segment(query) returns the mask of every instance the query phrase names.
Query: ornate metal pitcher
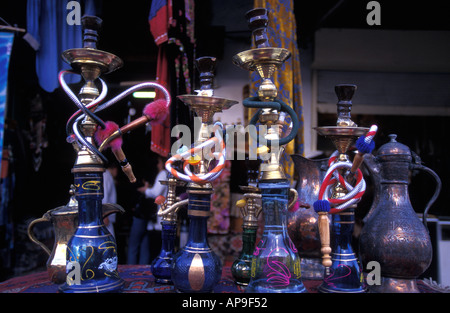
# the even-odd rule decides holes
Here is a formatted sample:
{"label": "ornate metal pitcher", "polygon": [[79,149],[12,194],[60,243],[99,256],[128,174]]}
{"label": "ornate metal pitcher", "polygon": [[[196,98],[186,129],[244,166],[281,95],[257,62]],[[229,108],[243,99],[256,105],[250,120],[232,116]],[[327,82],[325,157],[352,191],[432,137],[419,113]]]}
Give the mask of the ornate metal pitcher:
{"label": "ornate metal pitcher", "polygon": [[[436,199],[441,189],[441,181],[437,174],[417,161],[413,162],[413,155],[408,147],[396,141],[396,135],[389,135],[391,141],[380,147],[376,156],[366,155],[364,163],[373,178],[377,182],[373,203],[369,212],[363,220],[364,224],[359,241],[361,258],[364,268],[372,261],[378,262],[381,270],[381,284],[372,283],[368,282],[369,292],[418,292],[416,278],[428,268],[432,259],[432,247],[430,237],[426,227],[426,215],[429,209]],[[410,175],[412,170],[422,170],[432,175],[437,184],[434,195],[428,203],[424,211],[424,223],[421,222],[411,204],[408,192],[408,186],[410,182]]]}
{"label": "ornate metal pitcher", "polygon": [[[78,204],[74,196],[74,189],[70,189],[71,196],[72,195],[68,204],[48,211],[40,218],[33,220],[28,226],[28,235],[31,240],[42,248],[49,256],[46,264],[48,273],[51,281],[57,284],[65,283],[66,279],[66,258],[67,244],[77,228],[78,224]],[[55,237],[54,241],[53,250],[50,249],[36,238],[33,232],[35,225],[42,222],[50,222],[53,226],[54,233]],[[112,204],[103,204],[103,218],[113,213],[124,213],[124,209],[118,205]]]}
{"label": "ornate metal pitcher", "polygon": [[312,160],[297,154],[292,154],[291,157],[294,163],[295,170],[298,175],[298,180],[296,188],[298,194],[299,208],[295,211],[288,212],[288,233],[296,248],[301,259],[302,276],[306,279],[323,279],[324,268],[321,262],[321,244],[318,225],[318,215],[313,208],[313,204],[318,198],[319,188],[327,169],[327,159]]}

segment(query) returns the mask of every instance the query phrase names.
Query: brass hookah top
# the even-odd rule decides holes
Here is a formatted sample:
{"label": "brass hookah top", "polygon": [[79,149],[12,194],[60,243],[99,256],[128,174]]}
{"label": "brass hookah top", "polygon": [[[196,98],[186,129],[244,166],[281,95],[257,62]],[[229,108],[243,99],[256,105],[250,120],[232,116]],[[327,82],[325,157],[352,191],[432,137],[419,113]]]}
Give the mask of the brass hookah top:
{"label": "brass hookah top", "polygon": [[[256,135],[251,132],[250,134],[255,141],[260,145],[256,152],[266,161],[261,164],[260,171],[262,180],[285,179],[286,177],[280,165],[280,157],[284,150],[283,146],[295,138],[299,127],[299,122],[296,112],[288,105],[276,98],[278,94],[277,88],[272,80],[273,74],[292,54],[286,49],[271,47],[268,40],[267,33],[267,28],[269,20],[268,14],[268,10],[264,8],[257,8],[246,12],[246,16],[256,48],[241,52],[235,55],[232,60],[234,64],[248,71],[257,71],[262,80],[257,92],[257,97],[245,99],[243,103],[245,107],[253,108],[257,108],[258,112],[251,119],[250,124],[256,126],[258,122],[267,126],[268,130],[262,135]],[[290,133],[281,140],[277,125],[281,122],[281,111],[285,112],[291,116],[293,126]],[[265,142],[261,146],[260,142]]]}
{"label": "brass hookah top", "polygon": [[[103,51],[97,49],[98,33],[100,29],[102,21],[100,18],[93,16],[82,16],[83,38],[83,48],[68,49],[62,53],[63,60],[71,65],[73,72],[81,75],[85,81],[79,93],[79,104],[76,105],[85,113],[84,120],[79,124],[81,129],[76,137],[80,140],[82,145],[78,146],[74,140],[74,147],[77,152],[77,159],[75,165],[80,168],[75,170],[83,170],[83,165],[100,165],[108,160],[97,150],[93,143],[93,137],[98,124],[105,126],[101,120],[93,113],[98,105],[95,101],[99,96],[99,90],[94,82],[102,73],[109,73],[121,67],[123,64],[122,60],[113,54]],[[78,100],[73,98],[75,95],[68,93],[72,100]]]}
{"label": "brass hookah top", "polygon": [[[188,105],[190,109],[194,111],[199,118],[201,118],[201,126],[197,134],[195,134],[195,146],[198,146],[206,142],[211,139],[211,129],[208,127],[212,124],[214,114],[228,109],[239,101],[237,101],[226,99],[214,96],[213,84],[214,72],[216,64],[216,58],[207,56],[196,59],[196,66],[200,74],[200,90],[196,90],[197,95],[183,95],[177,96],[181,101]],[[190,157],[189,163],[194,166],[195,174],[208,175],[208,168],[211,160],[206,158],[204,154],[200,155],[196,154]],[[213,187],[209,182],[205,184],[199,184],[190,179],[189,188],[210,189]],[[222,137],[218,139],[220,141]]]}
{"label": "brass hookah top", "polygon": [[98,33],[101,27],[102,21],[101,19],[95,16],[83,16],[81,20],[83,29],[83,48],[68,49],[62,53],[62,58],[71,65],[73,69],[83,75],[84,79],[90,81],[94,80],[102,74],[110,73],[118,69],[123,66],[123,62],[120,58],[113,54],[97,49]]}
{"label": "brass hookah top", "polygon": [[358,127],[351,119],[352,99],[357,88],[357,86],[352,84],[340,84],[335,86],[335,92],[338,98],[337,107],[337,119],[336,126],[332,126],[314,127],[318,134],[331,139],[340,154],[346,154],[349,149],[358,137],[366,134],[370,129],[366,127]]}
{"label": "brass hookah top", "polygon": [[195,63],[199,72],[200,84],[200,90],[196,90],[197,95],[181,95],[176,97],[183,102],[201,118],[202,122],[208,124],[212,123],[212,119],[214,114],[228,109],[237,103],[239,101],[230,100],[214,96],[213,84],[214,72],[216,65],[216,58],[207,56],[196,59]]}
{"label": "brass hookah top", "polygon": [[277,89],[271,79],[276,69],[278,69],[291,55],[290,51],[284,48],[272,47],[269,44],[267,34],[267,28],[269,20],[268,14],[268,10],[264,8],[256,8],[247,12],[245,16],[248,22],[248,26],[252,32],[252,35],[256,48],[244,51],[239,53],[232,58],[234,64],[248,71],[257,71],[262,80],[261,84],[258,91],[258,95],[261,101],[271,101],[275,99],[277,95]]}

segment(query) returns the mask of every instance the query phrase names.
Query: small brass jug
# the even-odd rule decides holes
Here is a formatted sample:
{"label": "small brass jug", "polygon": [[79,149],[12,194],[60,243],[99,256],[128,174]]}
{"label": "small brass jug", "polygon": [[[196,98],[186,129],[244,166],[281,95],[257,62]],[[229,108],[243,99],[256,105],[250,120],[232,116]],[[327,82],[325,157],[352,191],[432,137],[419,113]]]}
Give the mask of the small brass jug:
{"label": "small brass jug", "polygon": [[[67,243],[74,233],[78,226],[78,204],[74,196],[74,190],[70,189],[71,197],[67,205],[61,206],[48,211],[40,218],[33,220],[28,226],[28,235],[31,241],[39,245],[49,256],[46,264],[48,273],[51,281],[57,284],[65,283],[66,279],[66,255]],[[33,229],[35,225],[42,222],[50,222],[53,227],[55,239],[54,240],[53,250],[51,250],[44,244],[37,239],[33,232]],[[124,209],[120,206],[116,204],[103,204],[103,217],[106,217],[111,214],[116,213],[124,213]]]}
{"label": "small brass jug", "polygon": [[[364,159],[364,164],[370,173],[374,183],[375,191],[374,198],[371,209],[364,219],[364,223],[359,240],[361,260],[365,269],[370,261],[379,262],[381,271],[381,279],[379,284],[369,284],[369,292],[383,292],[387,293],[400,292],[412,293],[419,292],[415,279],[425,272],[432,260],[432,244],[426,225],[426,216],[429,209],[439,194],[441,187],[441,180],[435,172],[421,164],[417,159],[413,161],[415,154],[406,146],[396,141],[396,135],[389,135],[390,141],[379,148],[376,156],[367,154]],[[436,188],[424,211],[422,223],[414,210],[410,201],[408,190],[412,170],[422,170],[431,175],[436,180]]]}

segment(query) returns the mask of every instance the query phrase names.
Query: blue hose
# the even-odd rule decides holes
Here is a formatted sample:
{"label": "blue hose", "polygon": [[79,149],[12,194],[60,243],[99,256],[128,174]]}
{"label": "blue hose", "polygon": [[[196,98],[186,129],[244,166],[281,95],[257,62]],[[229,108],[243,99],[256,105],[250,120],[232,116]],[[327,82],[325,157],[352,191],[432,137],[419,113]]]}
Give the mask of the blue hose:
{"label": "blue hose", "polygon": [[280,146],[288,143],[295,138],[299,128],[299,120],[297,115],[295,111],[288,105],[279,99],[275,99],[271,102],[266,102],[260,101],[258,97],[249,97],[242,102],[245,107],[256,108],[260,108],[251,119],[250,124],[256,126],[259,118],[259,114],[263,108],[269,108],[285,112],[290,115],[293,125],[289,135],[285,137],[278,140],[267,140],[261,136],[257,137],[256,132],[249,131],[250,136],[258,142],[261,141],[267,141],[267,146],[276,145]]}

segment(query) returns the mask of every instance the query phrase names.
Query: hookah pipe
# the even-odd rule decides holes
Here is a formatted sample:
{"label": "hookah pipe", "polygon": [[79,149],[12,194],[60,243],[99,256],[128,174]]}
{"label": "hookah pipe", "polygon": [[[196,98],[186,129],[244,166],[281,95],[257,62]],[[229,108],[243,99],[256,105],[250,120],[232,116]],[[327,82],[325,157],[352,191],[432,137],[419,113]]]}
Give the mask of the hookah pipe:
{"label": "hookah pipe", "polygon": [[[199,133],[196,135],[194,147],[189,149],[185,146],[181,147],[176,154],[168,159],[165,165],[168,172],[175,178],[188,183],[187,188],[188,199],[184,202],[184,200],[164,209],[161,214],[174,210],[183,204],[188,203],[189,231],[186,245],[173,257],[171,272],[171,279],[178,292],[212,292],[220,277],[222,269],[221,261],[210,247],[207,240],[207,220],[210,215],[211,195],[214,191],[211,182],[217,178],[223,171],[225,162],[225,145],[223,139],[223,124],[216,122],[213,128],[214,136],[212,137],[208,127],[211,123],[214,113],[227,109],[238,102],[213,96],[212,81],[216,58],[205,57],[196,59],[196,64],[199,71],[201,88],[196,95],[181,95],[177,97],[191,108],[200,117],[202,122]],[[208,170],[212,156],[218,161],[212,169]],[[202,150],[209,148],[209,152],[215,146],[214,152],[205,155]],[[181,170],[175,169],[174,164],[182,163]],[[190,170],[192,165],[194,173]]]}
{"label": "hookah pipe", "polygon": [[[359,202],[364,194],[366,188],[366,184],[361,171],[359,168],[363,160],[364,154],[371,153],[375,146],[374,137],[378,129],[376,125],[372,125],[368,132],[364,135],[359,137],[355,145],[358,151],[354,158],[353,163],[344,162],[338,161],[338,152],[336,151],[332,154],[328,162],[329,167],[322,183],[319,192],[318,200],[314,202],[313,206],[318,215],[318,223],[321,242],[322,263],[328,272],[332,264],[331,255],[329,223],[328,214],[336,214]],[[330,189],[338,182],[350,192],[341,197],[332,199],[328,197]],[[338,170],[342,168],[346,168],[350,170],[349,175],[355,175],[357,180],[354,187],[342,176]]]}
{"label": "hookah pipe", "polygon": [[[72,169],[76,186],[75,195],[78,202],[79,224],[74,234],[68,242],[66,267],[67,279],[65,284],[60,286],[60,290],[67,293],[88,292],[101,292],[120,291],[124,283],[117,271],[117,250],[114,237],[109,233],[103,224],[102,205],[104,164],[109,161],[100,151],[110,146],[131,182],[136,180],[121,148],[122,140],[115,134],[119,129],[117,125],[104,121],[98,117],[96,113],[116,103],[132,92],[141,88],[152,87],[162,89],[166,96],[166,106],[158,104],[152,104],[144,113],[146,121],[158,120],[170,104],[170,98],[167,91],[160,85],[153,83],[145,83],[137,85],[129,89],[101,105],[107,94],[108,89],[103,80],[99,78],[100,74],[110,73],[123,65],[122,61],[113,54],[96,49],[97,33],[101,23],[101,18],[86,16],[82,18],[84,30],[83,48],[75,48],[64,51],[62,55],[63,59],[72,66],[74,71],[61,71],[58,76],[61,87],[79,109],[66,122],[67,141],[72,144],[78,156]],[[82,76],[86,84],[79,91],[80,100],[68,86],[64,79],[66,74],[77,74]],[[124,126],[121,133],[125,133],[144,123],[144,119],[139,123]],[[100,150],[94,145],[95,137],[105,140],[104,144]],[[98,78],[101,83],[102,87],[100,95],[95,83]]]}
{"label": "hookah pipe", "polygon": [[[122,61],[114,55],[107,52],[96,49],[96,45],[101,19],[86,15],[82,20],[84,31],[83,48],[70,49],[63,52],[62,57],[75,71],[62,71],[59,75],[60,84],[69,97],[79,109],[69,120],[66,126],[68,133],[68,142],[72,144],[78,156],[72,169],[74,176],[75,195],[78,205],[78,216],[79,224],[75,232],[68,241],[66,259],[66,270],[67,278],[65,283],[59,287],[59,291],[68,293],[99,292],[112,292],[121,290],[124,282],[120,277],[117,270],[117,250],[115,240],[103,224],[102,204],[103,192],[103,181],[104,163],[108,161],[95,147],[93,137],[97,126],[106,127],[105,123],[92,112],[105,97],[107,93],[106,84],[101,80],[103,87],[100,96],[94,81],[103,73],[109,73],[122,66]],[[65,82],[64,77],[67,73],[81,74],[85,82],[79,93],[80,101]]]}
{"label": "hookah pipe", "polygon": [[122,136],[127,133],[149,122],[154,123],[159,123],[163,121],[167,115],[168,111],[168,107],[170,104],[170,100],[165,100],[159,99],[146,105],[143,111],[143,115],[139,118],[119,128],[117,124],[111,121],[105,122],[105,128],[98,127],[94,137],[99,145],[98,151],[101,152],[106,148],[110,147],[120,165],[121,165],[122,169],[129,179],[130,183],[134,183],[136,180],[132,171],[131,166],[126,158],[121,146],[122,146]]}
{"label": "hookah pipe", "polygon": [[[177,154],[168,159],[165,165],[168,172],[176,178],[190,183],[205,184],[214,180],[222,173],[225,165],[225,159],[226,153],[225,144],[223,140],[224,133],[223,124],[217,121],[213,126],[214,137],[207,139],[202,136],[202,131],[195,146],[189,149],[185,146],[181,147],[177,152]],[[202,117],[202,124],[209,123],[213,113],[220,111],[223,108],[227,108],[236,102],[219,98],[213,96],[212,82],[214,77],[213,72],[215,65],[216,59],[211,57],[201,57],[196,60],[200,75],[200,80],[201,88],[197,91],[198,95],[188,95],[178,96],[181,100],[190,105],[193,110],[197,110],[197,115]],[[195,174],[191,172],[190,165],[198,167],[202,162],[203,153],[197,154],[204,151],[202,150],[208,147],[210,152],[212,147],[219,148],[215,152],[209,153],[208,157],[213,157],[219,162],[209,171]],[[184,160],[183,167],[184,174],[173,167],[173,163]]]}
{"label": "hookah pipe", "polygon": [[[151,82],[141,83],[126,90],[112,99],[103,104],[99,105],[106,96],[108,88],[102,79],[98,78],[102,84],[102,91],[100,96],[87,105],[83,105],[68,86],[64,79],[65,74],[69,73],[76,74],[75,72],[69,71],[61,71],[59,75],[59,80],[62,87],[71,100],[76,104],[79,109],[69,119],[66,124],[66,132],[68,133],[67,142],[74,144],[77,140],[86,146],[106,163],[109,162],[101,152],[106,148],[110,147],[122,169],[132,183],[136,181],[130,165],[122,149],[122,143],[121,136],[148,122],[157,123],[161,122],[166,117],[171,100],[170,95],[166,89],[159,84]],[[143,111],[143,116],[119,128],[117,124],[111,121],[105,122],[96,115],[94,113],[105,109],[116,103],[135,91],[150,87],[156,88],[162,91],[165,96],[165,100],[159,99],[146,105]],[[85,117],[88,116],[97,122],[98,126],[94,135],[96,142],[100,145],[98,149],[83,137],[80,132],[79,124]],[[73,134],[69,131],[72,124]],[[90,111],[95,108],[94,112]]]}
{"label": "hookah pipe", "polygon": [[[224,168],[226,151],[223,139],[223,124],[217,121],[214,126],[215,130],[215,136],[196,146],[190,149],[186,150],[182,148],[178,150],[184,151],[178,153],[167,160],[165,166],[168,172],[178,179],[199,184],[203,184],[215,180],[222,172]],[[217,164],[208,172],[203,174],[193,174],[189,168],[190,165],[198,165],[200,161],[199,159],[194,157],[197,153],[201,151],[205,148],[209,148],[217,145],[219,143],[219,150],[212,153],[215,158],[219,160]],[[183,167],[184,173],[177,171],[173,166],[174,162],[184,160]]]}
{"label": "hookah pipe", "polygon": [[[296,113],[291,107],[277,98],[278,91],[271,78],[275,70],[280,67],[291,54],[287,49],[270,47],[267,36],[268,13],[266,9],[257,8],[247,12],[246,17],[257,48],[241,52],[234,56],[233,61],[236,65],[249,71],[257,71],[262,80],[257,92],[257,97],[249,97],[242,102],[245,107],[258,109],[251,120],[250,136],[255,139],[258,146],[257,153],[261,156],[269,156],[260,166],[261,177],[257,185],[262,194],[247,195],[247,201],[243,199],[237,203],[238,207],[243,208],[249,200],[252,208],[254,198],[261,198],[265,221],[263,236],[254,250],[251,267],[251,278],[245,292],[305,292],[306,290],[300,278],[300,258],[287,233],[285,211],[296,203],[298,196],[296,190],[289,188],[289,183],[280,165],[280,155],[284,150],[283,146],[295,138],[299,128],[299,121]],[[290,115],[292,122],[291,130],[287,136],[280,138],[281,129],[277,128],[286,115]],[[258,122],[271,127],[265,131],[260,131],[259,136],[256,132],[256,126]],[[294,198],[288,206],[287,202],[289,192],[294,193]]]}
{"label": "hookah pipe", "polygon": [[262,211],[262,206],[256,202],[261,199],[261,190],[257,187],[259,171],[260,159],[251,160],[247,157],[245,162],[247,167],[247,176],[248,174],[247,186],[240,186],[240,189],[245,192],[242,199],[241,199],[236,202],[236,206],[240,209],[241,214],[243,217],[242,230],[242,249],[237,259],[233,263],[231,267],[231,271],[236,284],[246,286],[249,282],[251,278],[251,264],[256,241],[256,235],[258,228],[258,218]]}
{"label": "hookah pipe", "polygon": [[240,53],[233,58],[233,62],[237,65],[249,71],[257,71],[262,80],[257,92],[257,96],[244,99],[243,105],[248,108],[257,108],[258,110],[253,116],[250,122],[251,125],[256,126],[262,115],[271,113],[275,111],[279,111],[287,113],[291,118],[292,123],[291,130],[288,135],[280,139],[272,139],[266,138],[262,134],[258,138],[253,130],[248,133],[259,143],[261,141],[266,142],[266,146],[281,146],[286,144],[294,139],[298,131],[300,125],[296,112],[288,105],[279,99],[276,98],[278,93],[277,89],[271,79],[271,77],[275,69],[280,67],[292,54],[287,50],[282,48],[274,48],[270,46],[267,34],[268,16],[267,9],[257,8],[246,13],[246,17],[257,49],[248,50]]}

